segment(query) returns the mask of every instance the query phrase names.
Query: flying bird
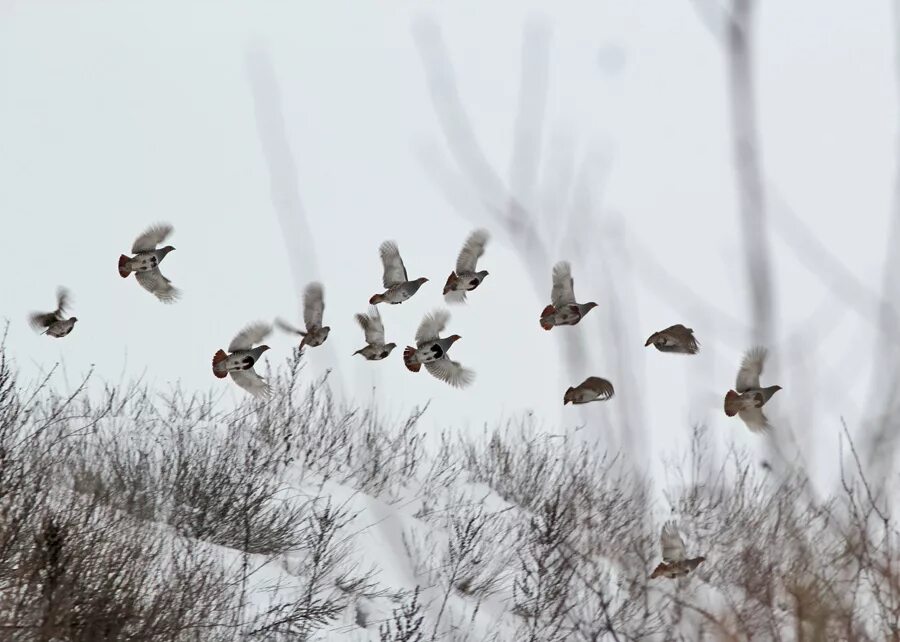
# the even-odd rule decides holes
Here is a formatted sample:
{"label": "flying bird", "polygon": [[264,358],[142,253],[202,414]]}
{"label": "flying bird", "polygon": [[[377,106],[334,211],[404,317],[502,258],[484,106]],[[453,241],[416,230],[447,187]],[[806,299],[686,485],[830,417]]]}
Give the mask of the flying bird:
{"label": "flying bird", "polygon": [[71,300],[70,292],[64,287],[60,286],[57,290],[57,309],[51,312],[34,312],[29,315],[29,323],[35,331],[44,330],[39,334],[46,334],[53,337],[60,338],[68,335],[72,330],[78,318],[74,317],[65,318],[66,310]]}
{"label": "flying bird", "polygon": [[396,346],[396,343],[385,343],[385,335],[384,326],[377,307],[373,305],[369,310],[368,314],[356,314],[355,318],[363,331],[367,345],[353,353],[354,356],[358,354],[371,361],[377,361],[386,358]]}
{"label": "flying bird", "polygon": [[214,375],[219,378],[225,378],[229,373],[234,382],[255,397],[260,398],[269,396],[271,392],[270,385],[254,371],[254,366],[258,361],[263,352],[270,349],[268,345],[260,345],[254,348],[251,346],[262,341],[271,333],[272,329],[268,323],[256,322],[248,325],[235,336],[228,347],[228,354],[221,349],[216,352],[212,360],[212,367]]}
{"label": "flying bird", "polygon": [[768,353],[766,348],[758,346],[750,349],[744,355],[736,380],[735,389],[727,392],[724,401],[724,411],[727,416],[733,417],[736,413],[752,432],[760,432],[768,430],[771,426],[761,409],[777,391],[783,388],[778,385],[769,386],[764,388],[760,388],[760,377]]}
{"label": "flying bird", "polygon": [[449,303],[464,303],[466,299],[466,292],[471,291],[478,287],[489,273],[487,270],[476,271],[478,259],[484,254],[486,244],[489,239],[489,232],[484,229],[476,229],[467,238],[457,258],[456,267],[450,274],[444,287],[443,293],[445,300]]}
{"label": "flying bird", "polygon": [[387,289],[382,293],[373,295],[368,302],[373,305],[383,302],[394,304],[399,304],[411,298],[428,279],[424,277],[409,281],[406,269],[395,241],[388,240],[382,243],[379,249],[381,259],[383,266],[383,286]]}
{"label": "flying bird", "polygon": [[461,337],[455,334],[441,339],[440,334],[445,328],[450,316],[448,310],[437,310],[425,315],[416,333],[416,348],[406,346],[403,355],[405,365],[411,372],[418,372],[423,364],[430,374],[454,387],[462,388],[471,384],[475,376],[473,371],[450,359],[447,355],[448,350]]}
{"label": "flying bird", "polygon": [[569,387],[565,393],[564,398],[564,405],[569,403],[578,404],[588,403],[594,401],[602,401],[610,399],[614,394],[614,388],[611,382],[605,379],[596,376],[592,376],[585,379],[582,383],[575,387]]}
{"label": "flying bird", "polygon": [[153,294],[164,303],[172,303],[179,299],[181,292],[159,271],[159,265],[168,254],[176,248],[170,245],[157,249],[158,245],[164,241],[173,232],[173,227],[168,224],[156,224],[144,231],[134,242],[132,248],[133,256],[119,255],[118,268],[121,277],[126,278],[134,271],[137,282],[146,290]]}
{"label": "flying bird", "polygon": [[663,561],[656,567],[650,576],[650,580],[661,576],[673,579],[687,575],[707,558],[703,556],[687,559],[684,541],[680,535],[674,522],[670,520],[664,524],[661,533],[660,540]]}
{"label": "flying bird", "polygon": [[688,328],[681,324],[676,324],[654,333],[646,340],[645,347],[653,345],[661,352],[665,352],[687,354],[696,354],[699,349],[699,343],[693,335],[693,329]]}
{"label": "flying bird", "polygon": [[300,343],[301,350],[304,346],[314,347],[322,345],[328,337],[330,330],[330,326],[323,326],[324,300],[324,292],[322,284],[318,282],[312,282],[305,287],[303,302],[303,315],[306,332],[302,331],[278,317],[274,323],[282,330],[288,333],[303,337]]}
{"label": "flying bird", "polygon": [[542,328],[549,331],[555,326],[566,325],[575,325],[592,309],[598,305],[594,302],[577,304],[574,293],[574,281],[571,275],[571,268],[569,262],[561,261],[553,266],[552,275],[551,304],[545,307],[541,314],[540,323]]}

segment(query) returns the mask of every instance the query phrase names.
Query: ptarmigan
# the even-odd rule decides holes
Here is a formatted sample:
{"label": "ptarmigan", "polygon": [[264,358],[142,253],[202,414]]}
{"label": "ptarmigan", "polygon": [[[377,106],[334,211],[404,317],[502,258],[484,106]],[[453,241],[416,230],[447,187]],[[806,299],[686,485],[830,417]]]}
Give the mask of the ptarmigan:
{"label": "ptarmigan", "polygon": [[701,556],[687,559],[685,546],[684,542],[673,521],[669,521],[664,524],[661,532],[660,541],[663,560],[653,571],[649,578],[665,577],[674,579],[688,574],[707,558]]}
{"label": "ptarmigan", "polygon": [[377,307],[373,305],[369,310],[368,314],[356,314],[355,318],[363,331],[367,345],[353,353],[353,355],[361,354],[366,360],[377,361],[386,358],[396,346],[396,343],[385,343],[385,335],[384,326]]}
{"label": "ptarmigan", "polygon": [[382,243],[379,249],[381,259],[383,266],[383,286],[387,289],[382,293],[373,295],[368,302],[373,305],[383,302],[394,304],[399,304],[411,298],[428,279],[424,277],[409,281],[406,269],[395,241],[388,240]]}
{"label": "ptarmigan", "polygon": [[67,307],[70,302],[71,298],[69,291],[65,288],[61,286],[57,290],[57,309],[51,312],[34,312],[29,315],[29,323],[35,331],[43,330],[39,333],[58,338],[66,336],[71,332],[77,319],[73,316],[68,318],[65,317]]}
{"label": "ptarmigan", "polygon": [[489,232],[484,229],[476,229],[467,238],[457,258],[456,267],[450,274],[444,287],[443,293],[445,300],[449,303],[464,303],[466,299],[466,292],[476,289],[490,272],[486,270],[476,271],[478,259],[484,254],[486,244],[489,239]]}
{"label": "ptarmigan", "polygon": [[581,304],[577,303],[574,294],[574,281],[571,275],[571,268],[569,263],[564,260],[554,265],[552,273],[551,305],[546,306],[541,314],[540,323],[542,328],[549,331],[555,326],[566,325],[575,325],[592,309],[598,305],[594,302],[589,302]]}
{"label": "ptarmigan", "polygon": [[752,432],[762,432],[771,428],[767,418],[763,413],[761,409],[777,391],[783,388],[778,385],[769,386],[764,388],[760,388],[760,377],[768,353],[766,348],[758,346],[750,349],[744,355],[736,380],[735,389],[727,392],[724,401],[724,411],[727,416],[733,417],[736,413]]}
{"label": "ptarmigan", "polygon": [[169,253],[175,249],[171,244],[158,249],[158,245],[164,241],[173,231],[173,227],[168,224],[158,224],[150,227],[141,234],[133,243],[132,250],[133,256],[119,255],[118,268],[121,277],[126,278],[134,271],[137,282],[146,290],[153,294],[161,301],[165,303],[171,303],[177,301],[181,294],[159,270],[159,265]]}
{"label": "ptarmigan", "polygon": [[425,315],[416,333],[416,348],[406,346],[403,355],[405,365],[411,372],[418,372],[423,364],[430,374],[452,386],[462,388],[471,384],[474,379],[475,373],[447,356],[448,349],[461,337],[455,334],[445,338],[440,338],[440,334],[445,328],[450,316],[447,310],[437,310]]}
{"label": "ptarmigan", "polygon": [[288,333],[303,337],[300,343],[301,350],[304,346],[314,347],[322,345],[328,337],[330,330],[330,326],[323,326],[324,302],[324,293],[323,286],[318,282],[310,282],[304,291],[303,308],[303,315],[306,332],[302,331],[278,317],[274,323],[282,330]]}
{"label": "ptarmigan", "polygon": [[216,352],[212,360],[212,367],[214,375],[219,378],[225,378],[229,373],[234,382],[255,397],[259,398],[266,397],[272,393],[269,384],[255,372],[254,366],[258,361],[263,352],[270,349],[268,345],[260,345],[255,348],[251,347],[266,338],[273,330],[269,324],[261,322],[257,322],[248,325],[235,336],[228,347],[228,354],[221,349]]}

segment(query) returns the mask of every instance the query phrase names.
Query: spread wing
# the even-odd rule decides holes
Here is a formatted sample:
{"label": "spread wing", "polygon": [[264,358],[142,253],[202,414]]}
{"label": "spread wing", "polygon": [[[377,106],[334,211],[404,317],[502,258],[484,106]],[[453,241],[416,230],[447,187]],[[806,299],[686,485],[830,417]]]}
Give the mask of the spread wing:
{"label": "spread wing", "polygon": [[614,394],[614,388],[611,382],[600,377],[590,376],[580,385],[596,393],[600,397],[604,399],[610,399]]}
{"label": "spread wing", "polygon": [[364,332],[366,342],[369,344],[380,345],[384,345],[385,341],[384,327],[378,310],[376,306],[370,306],[368,314],[356,314],[355,317],[358,323]]}
{"label": "spread wing", "polygon": [[772,428],[768,421],[761,408],[754,407],[739,411],[738,415],[752,432],[756,433],[765,432]]}
{"label": "spread wing", "polygon": [[744,356],[736,380],[735,390],[740,393],[760,387],[760,377],[767,354],[767,349],[759,345],[748,350]]}
{"label": "spread wing", "polygon": [[416,333],[415,338],[417,345],[436,340],[439,338],[439,334],[444,330],[449,319],[450,315],[447,310],[441,309],[426,314],[419,326]]}
{"label": "spread wing", "polygon": [[56,314],[61,318],[65,315],[67,308],[71,301],[71,296],[70,291],[61,285],[57,290],[57,305]]}
{"label": "spread wing", "polygon": [[304,307],[303,312],[304,322],[308,331],[315,327],[322,327],[324,308],[324,292],[322,284],[318,282],[312,282],[307,285],[304,294]]}
{"label": "spread wing", "polygon": [[554,307],[559,309],[567,305],[576,303],[574,292],[574,282],[572,277],[570,264],[566,261],[561,261],[554,265],[552,273],[552,279],[551,302]]}
{"label": "spread wing", "polygon": [[383,267],[383,287],[388,288],[408,281],[407,272],[399,252],[397,245],[394,241],[385,241],[381,245],[379,250]]}
{"label": "spread wing", "polygon": [[135,273],[135,278],[142,287],[153,294],[164,303],[173,303],[179,299],[181,292],[171,284],[170,280],[163,276],[158,267],[147,271]]}
{"label": "spread wing", "polygon": [[301,335],[306,334],[291,324],[287,322],[280,318],[276,318],[274,324],[282,330],[288,333],[292,334]]}
{"label": "spread wing", "polygon": [[464,367],[458,362],[446,358],[442,358],[435,361],[429,362],[425,364],[426,370],[434,377],[445,382],[454,387],[461,388],[468,386],[474,381],[475,375],[474,371]]}
{"label": "spread wing", "polygon": [[36,312],[30,314],[28,318],[30,326],[36,331],[41,330],[48,327],[58,319],[56,313],[52,312],[44,313]]}
{"label": "spread wing", "polygon": [[674,522],[670,520],[664,524],[661,534],[660,540],[662,552],[662,557],[664,562],[669,563],[685,560],[686,555],[684,542],[680,535]]}
{"label": "spread wing", "polygon": [[241,350],[248,350],[252,348],[254,344],[259,343],[271,333],[272,328],[268,323],[262,322],[255,322],[248,325],[235,336],[228,347],[228,352],[231,353]]}
{"label": "spread wing", "polygon": [[268,383],[253,370],[255,369],[251,368],[246,370],[234,370],[229,372],[235,383],[247,391],[253,396],[257,398],[263,398],[268,397],[271,393],[271,389]]}
{"label": "spread wing", "polygon": [[152,251],[172,233],[173,227],[168,224],[156,224],[146,229],[141,235],[136,238],[131,249],[133,254],[144,252]]}
{"label": "spread wing", "polygon": [[456,273],[475,272],[478,260],[484,253],[486,244],[489,239],[489,234],[487,230],[483,229],[475,229],[466,240],[458,256],[456,264]]}

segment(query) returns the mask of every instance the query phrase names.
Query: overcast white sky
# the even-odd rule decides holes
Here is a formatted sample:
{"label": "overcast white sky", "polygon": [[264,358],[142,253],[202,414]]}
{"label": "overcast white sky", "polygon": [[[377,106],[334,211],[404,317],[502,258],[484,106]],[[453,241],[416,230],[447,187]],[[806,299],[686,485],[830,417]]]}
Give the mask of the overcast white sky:
{"label": "overcast white sky", "polygon": [[[247,2],[0,0],[0,314],[11,321],[9,344],[26,376],[63,358],[72,381],[94,364],[100,378],[145,375],[160,387],[177,380],[194,389],[230,387],[235,399],[244,392],[211,376],[210,357],[250,320],[298,316],[299,290],[291,271],[324,280],[330,337],[325,347],[311,351],[311,375],[332,367],[345,393],[369,397],[373,385],[382,408],[395,415],[432,398],[429,426],[477,429],[531,409],[547,427],[573,425],[579,414],[561,404],[563,391],[585,375],[560,372],[559,332],[542,332],[536,318],[549,299],[550,275],[541,298],[535,296],[517,253],[490,220],[482,219],[495,236],[482,261],[491,274],[465,308],[453,308],[449,332],[463,336],[451,353],[479,375],[473,388],[459,392],[424,374],[412,375],[403,368],[399,350],[386,362],[372,364],[350,354],[364,343],[352,317],[380,287],[379,242],[396,238],[410,274],[431,279],[409,304],[382,308],[388,339],[406,346],[425,312],[443,304],[440,291],[462,242],[482,213],[461,217],[427,176],[416,150],[423,145],[444,146],[410,25],[418,14],[439,20],[477,137],[500,175],[507,178],[518,94],[523,26],[537,16],[552,30],[546,133],[576,140],[579,155],[598,148],[610,159],[600,209],[623,220],[628,235],[718,310],[741,319],[746,310],[722,48],[698,19],[690,0],[429,2]],[[891,4],[887,1],[791,0],[761,3],[757,64],[764,168],[777,192],[855,276],[879,289],[893,185],[897,113]],[[639,269],[634,273],[635,318],[629,319],[638,400],[654,437],[648,459],[655,460],[686,439],[690,420],[707,417],[714,432],[757,445],[741,423],[723,416],[720,405],[751,335],[735,337],[707,319],[678,312]],[[839,414],[858,424],[870,381],[873,327],[828,291],[779,238],[777,208],[772,222],[779,295],[779,334],[783,338],[812,316],[832,330],[824,342],[796,344],[792,355],[781,352],[783,389],[767,409],[774,422],[795,421],[812,406],[822,439],[804,450],[831,467]],[[270,173],[260,144],[246,55],[253,43],[270,57],[282,96],[286,134],[312,239],[285,238],[270,193]],[[184,293],[183,301],[168,307],[116,273],[116,260],[148,224],[167,220],[176,227],[164,272]],[[24,319],[30,310],[51,309],[57,284],[71,288],[79,325],[61,342],[33,334]],[[664,355],[642,345],[649,333],[678,321],[694,328],[704,348],[693,358]],[[603,274],[587,274],[573,263],[578,298],[602,301]],[[265,360],[277,362],[287,355],[294,339],[275,334]],[[609,315],[599,310],[575,330],[600,337]],[[611,376],[602,345],[591,375]],[[288,255],[314,246],[316,257]],[[596,412],[613,413],[620,396]]]}

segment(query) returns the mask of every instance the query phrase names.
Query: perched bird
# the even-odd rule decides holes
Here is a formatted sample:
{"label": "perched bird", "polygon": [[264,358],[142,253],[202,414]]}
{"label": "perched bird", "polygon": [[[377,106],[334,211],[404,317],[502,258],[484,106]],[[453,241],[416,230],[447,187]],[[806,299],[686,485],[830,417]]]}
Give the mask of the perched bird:
{"label": "perched bird", "polygon": [[383,286],[387,289],[383,293],[373,295],[368,302],[373,305],[383,302],[394,304],[399,304],[411,298],[428,279],[424,277],[409,281],[406,269],[395,242],[390,240],[382,243],[379,249],[381,260],[383,264]]}
{"label": "perched bird", "polygon": [[288,333],[301,336],[300,348],[307,346],[314,347],[322,345],[328,337],[330,330],[330,326],[323,326],[324,300],[324,293],[323,286],[318,282],[310,282],[304,292],[303,316],[306,329],[306,333],[279,318],[275,319],[275,324],[282,330]]}
{"label": "perched bird", "polygon": [[216,352],[212,360],[212,367],[214,375],[219,378],[225,378],[229,373],[235,383],[249,392],[255,397],[267,397],[271,392],[270,386],[254,371],[254,366],[258,361],[263,352],[270,349],[268,345],[260,345],[255,348],[251,347],[266,338],[271,332],[272,328],[268,323],[256,322],[248,325],[235,336],[228,347],[228,354],[221,349]]}
{"label": "perched bird", "polygon": [[594,401],[604,401],[610,399],[614,394],[614,388],[611,382],[605,379],[599,377],[591,376],[586,379],[576,387],[569,387],[565,393],[564,398],[564,405],[569,403],[578,404],[588,403]]}
{"label": "perched bird", "polygon": [[684,541],[680,535],[673,521],[668,521],[663,526],[660,539],[663,560],[650,575],[650,580],[662,576],[674,579],[688,574],[707,558],[703,556],[687,559]]}
{"label": "perched bird", "polygon": [[575,325],[592,309],[598,305],[594,302],[580,304],[576,302],[574,292],[574,281],[571,275],[571,268],[569,263],[563,260],[554,265],[552,275],[551,305],[546,306],[541,314],[540,323],[542,328],[549,331],[555,326],[566,325]]}
{"label": "perched bird", "polygon": [[472,370],[465,368],[459,363],[450,359],[447,355],[448,350],[461,337],[455,334],[445,338],[440,338],[439,334],[444,330],[450,317],[449,311],[443,310],[437,310],[425,315],[416,333],[416,349],[408,345],[405,349],[403,355],[405,365],[411,372],[418,372],[423,364],[430,374],[452,386],[461,388],[470,385],[474,379],[475,374]]}
{"label": "perched bird", "polygon": [[373,304],[367,314],[356,314],[355,319],[362,329],[364,333],[367,345],[353,353],[353,355],[360,354],[367,360],[376,361],[386,358],[396,346],[396,343],[385,343],[385,335],[384,326],[377,308]]}
{"label": "perched bird", "polygon": [[451,272],[444,287],[443,293],[445,300],[449,303],[464,303],[466,299],[466,292],[471,291],[478,287],[489,273],[487,270],[476,271],[477,261],[484,253],[486,244],[489,239],[489,232],[484,229],[476,229],[467,238],[457,258],[455,271]]}
{"label": "perched bird", "polygon": [[778,385],[769,386],[764,388],[760,388],[760,377],[767,354],[766,348],[758,346],[750,349],[744,355],[736,380],[735,389],[727,392],[724,401],[724,411],[727,416],[733,417],[736,413],[752,432],[760,432],[772,428],[761,409],[777,391],[783,388]]}
{"label": "perched bird", "polygon": [[60,286],[57,290],[57,309],[51,312],[34,312],[29,315],[29,323],[35,331],[44,330],[39,334],[46,334],[53,337],[61,338],[69,334],[72,330],[77,319],[75,316],[65,318],[66,310],[71,298],[70,293],[66,288]]}
{"label": "perched bird", "polygon": [[687,354],[696,354],[699,349],[699,343],[693,335],[693,329],[688,328],[681,324],[676,324],[654,333],[646,340],[645,347],[653,345],[661,352],[665,352]]}
{"label": "perched bird", "polygon": [[169,253],[175,249],[171,244],[158,249],[158,245],[164,241],[173,231],[173,227],[168,224],[159,224],[149,227],[133,242],[132,251],[134,255],[130,258],[125,255],[120,255],[118,265],[119,275],[125,279],[133,271],[139,284],[146,290],[152,293],[161,301],[165,303],[175,302],[181,294],[160,271],[158,266]]}

